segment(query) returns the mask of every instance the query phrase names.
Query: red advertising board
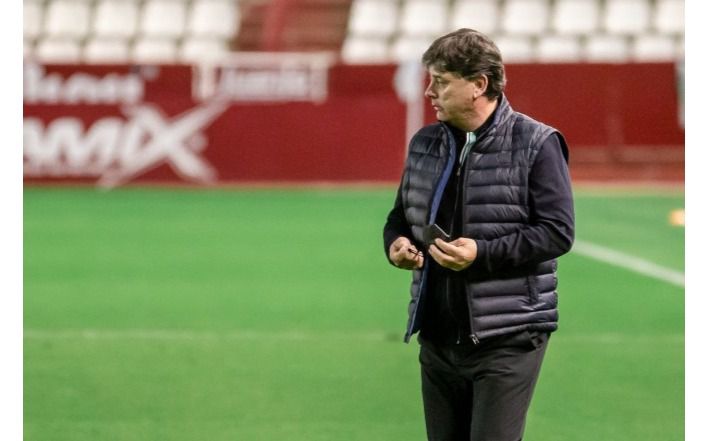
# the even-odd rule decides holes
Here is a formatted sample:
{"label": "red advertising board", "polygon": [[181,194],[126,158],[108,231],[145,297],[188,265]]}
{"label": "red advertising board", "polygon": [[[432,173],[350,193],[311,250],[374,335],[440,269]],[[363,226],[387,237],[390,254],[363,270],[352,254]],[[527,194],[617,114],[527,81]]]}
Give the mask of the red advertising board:
{"label": "red advertising board", "polygon": [[665,148],[682,148],[684,144],[684,131],[679,121],[680,103],[678,88],[683,86],[684,78],[678,78],[678,72],[674,63],[617,63],[609,64],[588,63],[584,64],[520,64],[506,66],[507,93],[514,108],[560,129],[575,148],[591,147],[654,146]]}
{"label": "red advertising board", "polygon": [[[181,183],[199,185],[264,182],[397,182],[402,167],[408,135],[434,116],[422,98],[423,80],[419,70],[391,65],[363,66],[336,65],[316,57],[283,59],[273,62],[268,57],[214,66],[164,65],[160,66],[100,65],[46,66],[30,63],[24,65],[24,174],[26,183],[81,182],[110,188],[128,183]],[[684,143],[683,129],[678,125],[675,71],[673,64],[645,65],[508,65],[508,96],[514,108],[560,128],[573,150],[625,146],[655,145],[681,149]],[[410,104],[405,103],[410,95],[419,98]]]}
{"label": "red advertising board", "polygon": [[[393,89],[394,67],[388,66],[357,68],[330,66],[319,92],[291,96],[290,90],[315,89],[315,85],[306,83],[305,75],[276,78],[273,72],[227,79],[221,73],[215,90],[203,97],[195,84],[199,73],[191,66],[53,66],[25,65],[24,140],[25,182],[92,182],[109,188],[129,182],[182,182],[200,184],[218,184],[234,182],[389,181],[397,179],[403,159],[405,140],[405,107]],[[239,87],[249,87],[242,97],[228,94]],[[292,85],[281,87],[281,81]]]}

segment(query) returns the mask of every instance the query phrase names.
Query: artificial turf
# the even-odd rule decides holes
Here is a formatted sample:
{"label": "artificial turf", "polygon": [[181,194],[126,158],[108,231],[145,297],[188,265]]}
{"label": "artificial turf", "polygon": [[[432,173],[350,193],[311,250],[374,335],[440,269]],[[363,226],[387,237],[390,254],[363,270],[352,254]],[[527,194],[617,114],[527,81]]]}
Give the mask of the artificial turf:
{"label": "artificial turf", "polygon": [[[24,192],[24,439],[61,441],[132,440],[285,440],[289,441],[424,440],[416,343],[401,343],[406,319],[409,273],[390,267],[382,251],[381,229],[394,197],[394,189],[202,190],[132,188],[105,192],[82,188],[26,188]],[[552,337],[528,421],[525,439],[536,441],[663,441],[684,439],[684,288],[581,255],[572,253],[560,259],[560,329]],[[684,207],[684,193],[576,191],[577,239],[606,246],[681,272],[684,267],[684,229],[667,224],[670,210]]]}

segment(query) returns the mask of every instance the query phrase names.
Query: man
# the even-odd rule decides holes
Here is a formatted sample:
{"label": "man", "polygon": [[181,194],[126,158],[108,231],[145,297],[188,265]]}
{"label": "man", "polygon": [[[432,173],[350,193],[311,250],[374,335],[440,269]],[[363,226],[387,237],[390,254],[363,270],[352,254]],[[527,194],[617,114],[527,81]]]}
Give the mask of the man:
{"label": "man", "polygon": [[[557,257],[571,249],[574,236],[574,215],[565,139],[557,130],[512,110],[503,91],[506,80],[500,52],[493,42],[475,30],[461,29],[435,40],[421,58],[430,76],[426,92],[439,122],[420,129],[411,141],[397,197],[384,228],[385,251],[390,262],[397,267],[413,271],[406,343],[419,330],[419,338],[423,402],[428,440],[515,441],[522,439],[528,407],[551,332],[557,330]],[[442,229],[450,238],[440,239]]]}

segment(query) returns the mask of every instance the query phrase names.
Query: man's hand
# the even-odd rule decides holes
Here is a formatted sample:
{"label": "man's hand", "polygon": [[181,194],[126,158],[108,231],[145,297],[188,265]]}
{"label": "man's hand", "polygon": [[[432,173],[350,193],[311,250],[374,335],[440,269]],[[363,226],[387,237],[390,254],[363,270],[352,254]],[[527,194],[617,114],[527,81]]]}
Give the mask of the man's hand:
{"label": "man's hand", "polygon": [[470,266],[476,258],[477,252],[477,247],[476,242],[472,239],[462,237],[450,242],[446,242],[440,239],[436,239],[434,244],[430,246],[429,253],[437,263],[444,267],[451,269],[455,271],[460,271]]}
{"label": "man's hand", "polygon": [[389,251],[389,255],[390,259],[394,264],[396,266],[403,269],[417,269],[422,267],[424,260],[423,254],[415,248],[408,238],[401,236],[396,239],[391,245]]}

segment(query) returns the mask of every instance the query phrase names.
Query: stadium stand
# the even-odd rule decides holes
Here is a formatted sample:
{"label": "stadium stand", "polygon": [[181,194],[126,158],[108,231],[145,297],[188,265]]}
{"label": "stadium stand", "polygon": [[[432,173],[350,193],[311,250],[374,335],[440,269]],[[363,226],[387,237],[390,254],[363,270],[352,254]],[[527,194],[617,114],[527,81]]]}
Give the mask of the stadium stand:
{"label": "stadium stand", "polygon": [[125,39],[115,38],[105,38],[97,36],[87,41],[83,49],[83,59],[89,63],[125,63],[130,61],[130,56],[129,45]]}
{"label": "stadium stand", "polygon": [[34,50],[36,57],[41,60],[48,63],[75,63],[81,61],[81,48],[79,43],[75,39],[51,37],[47,37],[38,41]]}
{"label": "stadium stand", "polygon": [[188,16],[187,31],[190,35],[204,37],[216,37],[226,40],[237,34],[239,23],[239,11],[233,2],[226,0],[195,0],[192,4]]}
{"label": "stadium stand", "polygon": [[648,62],[672,60],[675,56],[677,49],[674,41],[670,36],[664,35],[642,35],[634,40],[633,49],[633,57],[635,61],[641,61]]}
{"label": "stadium stand", "polygon": [[164,37],[160,38],[148,37],[142,37],[137,40],[134,45],[131,53],[131,57],[135,62],[146,63],[172,63],[176,61],[177,57],[177,45],[175,40]]}
{"label": "stadium stand", "polygon": [[587,35],[597,30],[599,25],[600,14],[600,6],[598,0],[557,0],[554,5],[551,24],[552,29],[557,33],[563,35]]}
{"label": "stadium stand", "polygon": [[226,44],[222,39],[211,37],[204,37],[194,36],[184,40],[179,49],[178,59],[185,62],[194,62],[211,59],[216,59],[228,53],[229,50]]}
{"label": "stadium stand", "polygon": [[428,36],[418,36],[400,35],[392,44],[390,53],[392,61],[402,62],[412,60],[419,60],[423,53],[433,41],[433,38]]}
{"label": "stadium stand", "polygon": [[506,0],[502,16],[501,27],[506,34],[520,36],[538,35],[546,32],[550,10],[547,0]]}
{"label": "stadium stand", "polygon": [[527,38],[523,36],[519,36],[507,34],[502,34],[494,38],[495,42],[501,50],[503,60],[508,63],[527,63],[535,60],[535,46],[532,38]]}
{"label": "stadium stand", "polygon": [[353,63],[381,63],[386,62],[389,58],[388,47],[384,39],[376,37],[368,37],[361,35],[349,37],[344,41],[341,51],[341,57],[348,62]]}
{"label": "stadium stand", "polygon": [[29,0],[24,2],[23,15],[23,30],[25,42],[30,41],[40,36],[42,32],[43,10],[41,1],[36,0]]}
{"label": "stadium stand", "polygon": [[656,2],[653,18],[654,17],[654,29],[659,33],[668,34],[683,35],[685,26],[684,19],[684,12],[685,4],[684,0],[660,0]]}
{"label": "stadium stand", "polygon": [[585,60],[589,62],[618,62],[628,59],[628,45],[625,37],[617,35],[612,35],[600,34],[589,37],[586,43],[584,53]]}
{"label": "stadium stand", "polygon": [[403,3],[400,18],[400,29],[403,35],[408,36],[435,36],[444,32],[446,28],[447,15],[448,11],[446,2],[441,0],[408,0]]}
{"label": "stadium stand", "polygon": [[499,2],[492,0],[455,0],[450,16],[450,27],[447,29],[471,28],[489,34],[497,32],[500,13],[499,6]]}
{"label": "stadium stand", "polygon": [[187,2],[180,0],[146,0],[142,11],[139,29],[141,34],[148,37],[165,38],[177,38],[183,35],[185,30]]}
{"label": "stadium stand", "polygon": [[386,0],[357,0],[352,5],[350,12],[348,34],[352,39],[361,36],[370,36],[387,38],[395,33],[398,13],[398,3]]}
{"label": "stadium stand", "polygon": [[139,15],[139,10],[137,2],[133,0],[103,0],[96,3],[92,31],[95,35],[101,37],[109,37],[132,38],[137,32],[137,27]]}
{"label": "stadium stand", "polygon": [[69,37],[79,39],[85,37],[88,33],[91,21],[91,10],[92,4],[87,0],[54,0],[47,5],[44,27],[44,34],[48,37]]}
{"label": "stadium stand", "polygon": [[617,34],[633,35],[645,32],[648,28],[650,17],[650,2],[647,0],[610,0],[605,3],[604,20],[604,28],[608,33]]}
{"label": "stadium stand", "polygon": [[536,59],[540,62],[578,62],[581,58],[581,48],[578,40],[575,36],[567,35],[550,35],[540,39],[536,48]]}
{"label": "stadium stand", "polygon": [[671,61],[684,56],[684,0],[24,0],[24,57],[56,62],[194,61],[203,58],[217,57],[230,51],[337,51],[345,63],[384,63],[417,58],[431,40],[458,27],[471,27],[487,33],[499,43],[507,62],[600,62]]}

